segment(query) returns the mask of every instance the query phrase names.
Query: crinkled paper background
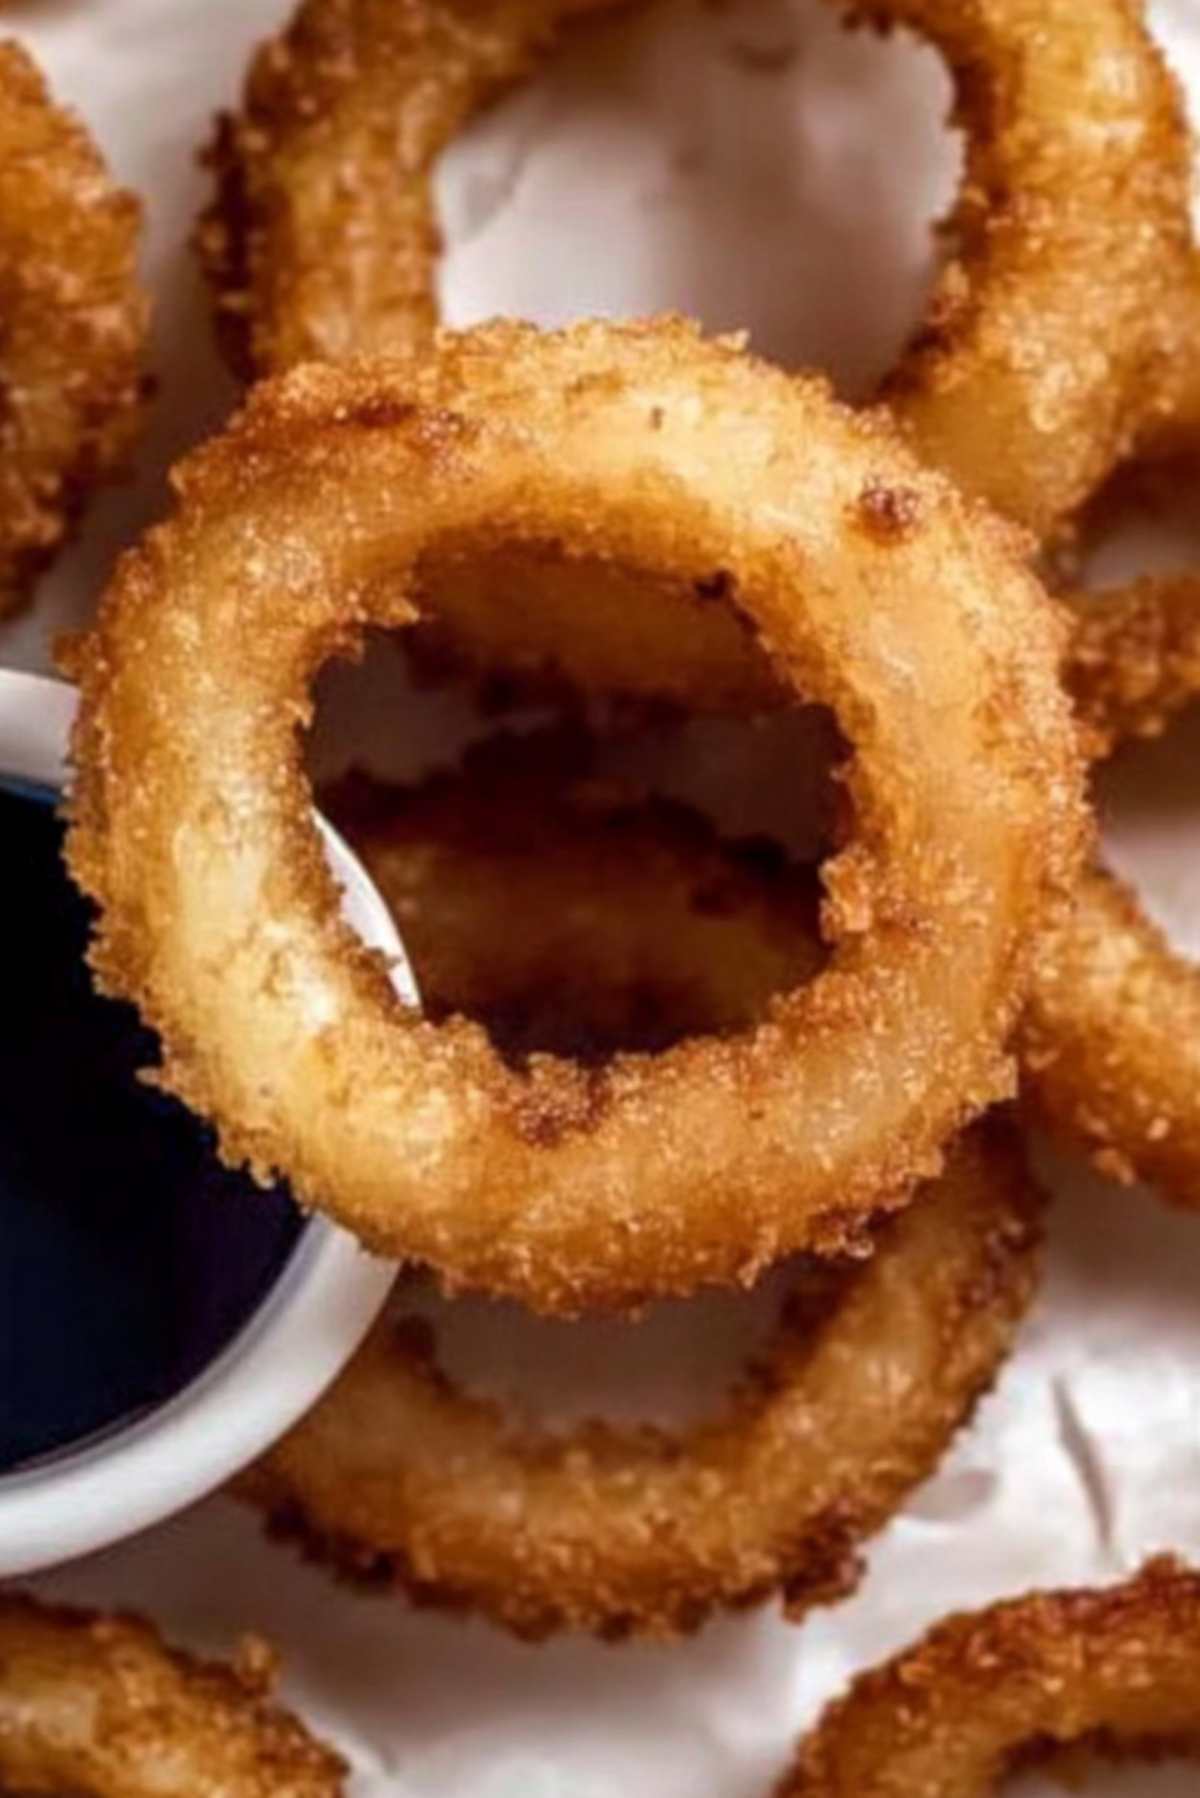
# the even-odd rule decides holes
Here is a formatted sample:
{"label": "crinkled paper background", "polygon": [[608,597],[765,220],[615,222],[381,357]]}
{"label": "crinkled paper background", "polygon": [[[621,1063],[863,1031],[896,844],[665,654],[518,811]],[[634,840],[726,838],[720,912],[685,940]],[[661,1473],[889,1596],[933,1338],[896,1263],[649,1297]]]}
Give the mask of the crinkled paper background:
{"label": "crinkled paper background", "polygon": [[[797,1734],[853,1668],[890,1652],[943,1611],[1040,1584],[1111,1579],[1164,1546],[1200,1557],[1200,1224],[1147,1200],[1057,1168],[1048,1278],[1014,1362],[935,1477],[871,1551],[869,1574],[855,1600],[790,1627],[771,1609],[719,1622],[680,1647],[516,1646],[493,1630],[346,1594],[261,1539],[256,1519],[219,1497],[139,1540],[40,1582],[57,1596],[148,1608],[182,1641],[221,1648],[248,1625],[269,1632],[285,1650],[287,1694],[349,1753],[360,1798],[761,1798]],[[942,126],[948,87],[936,58],[904,42],[843,35],[817,0],[669,0],[651,11],[587,27],[547,73],[495,110],[444,161],[441,202],[450,245],[442,277],[450,322],[515,311],[549,323],[585,313],[687,309],[714,327],[748,326],[757,348],[788,363],[823,363],[852,395],[886,364],[915,309],[930,260],[928,224],[952,191],[956,152]],[[160,508],[166,463],[221,417],[233,394],[212,350],[207,309],[185,242],[206,185],[193,160],[213,111],[235,93],[250,45],[284,16],[281,0],[23,0],[4,19],[41,56],[61,94],[82,108],[123,178],[145,194],[151,219],[146,269],[156,295],[159,396],[137,483],[94,509],[83,541],[51,577],[34,615],[0,631],[0,661],[45,667],[52,631],[88,616],[112,550]],[[711,1401],[764,1324],[762,1301],[715,1299],[632,1326],[588,1326],[547,1354],[546,1330],[473,1309],[449,1331],[456,1367],[510,1362],[524,1392],[545,1391],[545,1363],[566,1364],[571,1403],[662,1413]],[[1109,843],[1178,940],[1200,952],[1200,719],[1122,765],[1103,791]],[[353,707],[357,752],[412,766],[445,750],[463,726],[453,702],[424,700],[408,714],[383,694]],[[1200,0],[1159,0],[1154,18],[1200,108]],[[682,786],[709,786],[740,745],[718,732],[684,739],[659,771]],[[1167,1768],[1106,1772],[1091,1790],[1172,1798],[1195,1789],[1194,1773]],[[1184,527],[1144,531],[1137,557],[1200,549]]]}

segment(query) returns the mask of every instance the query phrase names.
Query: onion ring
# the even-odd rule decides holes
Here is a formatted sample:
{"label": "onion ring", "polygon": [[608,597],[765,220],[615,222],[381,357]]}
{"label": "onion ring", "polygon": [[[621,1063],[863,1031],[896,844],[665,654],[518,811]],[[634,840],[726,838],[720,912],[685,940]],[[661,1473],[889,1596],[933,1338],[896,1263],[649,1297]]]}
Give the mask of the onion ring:
{"label": "onion ring", "polygon": [[207,160],[215,172],[218,192],[197,229],[197,249],[215,294],[221,343],[236,371],[248,380],[308,361],[425,349],[431,345],[438,318],[433,274],[440,243],[430,182],[437,157],[468,120],[532,67],[572,17],[615,4],[617,0],[487,0],[481,5],[395,5],[392,0],[305,0],[283,33],[259,46],[248,71],[240,113],[221,115]]}
{"label": "onion ring", "polygon": [[[405,790],[356,779],[322,796],[322,806],[350,839],[397,918],[430,1017],[463,1012],[481,1019],[507,1054],[545,1051],[587,1057],[605,1049],[662,1047],[664,1025],[676,1035],[749,1026],[776,992],[814,973],[812,876],[758,842],[733,855],[689,809],[658,800],[635,807],[605,782],[593,786],[590,746],[577,731],[490,738],[468,755],[463,772]],[[1085,1149],[1110,1178],[1146,1178],[1185,1203],[1200,1204],[1200,971],[1174,952],[1125,886],[1099,868],[1084,876],[1071,914],[1055,927],[1044,946],[1020,1041],[1026,1098],[1058,1135]],[[487,932],[497,953],[479,950]]]}
{"label": "onion ring", "polygon": [[851,1593],[864,1570],[860,1550],[930,1472],[999,1369],[1034,1289],[1036,1252],[1032,1190],[1011,1133],[994,1122],[967,1134],[937,1185],[879,1232],[876,1254],[799,1285],[766,1351],[715,1417],[678,1434],[645,1424],[624,1429],[598,1422],[554,1433],[455,1388],[436,1365],[431,1337],[403,1313],[403,1293],[327,1396],[240,1484],[241,1493],[270,1514],[275,1530],[353,1579],[404,1590],[418,1602],[478,1610],[523,1638],[571,1628],[615,1640],[632,1634],[667,1637],[698,1628],[716,1608],[760,1602],[778,1590],[791,1618]]}
{"label": "onion ring", "polygon": [[[406,1311],[403,1282],[385,1319],[321,1403],[238,1485],[287,1534],[352,1578],[402,1588],[420,1601],[477,1609],[526,1638],[569,1627],[609,1637],[695,1629],[718,1605],[743,1605],[781,1589],[790,1615],[847,1594],[860,1576],[858,1549],[931,1469],[1005,1356],[1035,1284],[1038,1202],[1010,1128],[994,1120],[956,1149],[946,1176],[888,1229],[870,1262],[801,1273],[769,1351],[714,1420],[680,1434],[597,1424],[555,1435],[456,1390],[437,1368],[427,1327]],[[819,952],[812,874],[757,845],[722,844],[691,808],[659,800],[638,802],[592,779],[577,741],[557,734],[482,744],[458,772],[409,789],[384,789],[360,777],[322,797],[323,807],[349,838],[395,915],[431,1015],[471,1010],[515,1053],[547,1043],[583,1054],[610,1051],[653,1016],[655,1028],[744,1024],[778,986],[812,972]]]}
{"label": "onion ring", "polygon": [[142,1620],[44,1606],[26,1597],[0,1595],[0,1787],[27,1794],[70,1792],[98,1798],[341,1798],[344,1767],[339,1757],[316,1741],[292,1715],[267,1700],[273,1672],[271,1651],[260,1640],[247,1640],[234,1667],[198,1661],[165,1647],[155,1630]]}
{"label": "onion ring", "polygon": [[[911,344],[883,390],[920,452],[1041,536],[1068,518],[1164,401],[1172,357],[1185,337],[1184,307],[1170,301],[1191,284],[1190,147],[1181,98],[1133,0],[1046,0],[1035,11],[1009,0],[833,0],[856,19],[911,28],[943,53],[957,84],[957,117],[967,133],[967,169],[950,229],[956,247]],[[257,51],[238,114],[222,118],[211,155],[218,191],[197,235],[227,344],[243,374],[277,373],[302,360],[426,348],[435,326],[434,264],[440,241],[432,216],[430,173],[437,155],[472,115],[551,48],[561,23],[597,0],[499,0],[471,14],[448,0],[398,8],[387,0],[304,0],[285,32]]]}
{"label": "onion ring", "polygon": [[53,555],[91,487],[122,473],[142,411],[148,303],[138,284],[135,264],[142,212],[134,196],[115,187],[82,124],[53,103],[34,63],[16,43],[0,42],[0,458],[0,616],[26,599],[33,574]]}
{"label": "onion ring", "polygon": [[778,1798],[979,1798],[998,1789],[1007,1774],[1075,1745],[1125,1757],[1174,1751],[1193,1758],[1200,1733],[1200,1577],[1165,1557],[1148,1564],[1135,1578],[1116,1588],[1037,1594],[947,1620],[887,1665],[858,1677],[845,1698],[832,1705],[800,1749],[796,1763],[777,1789]]}
{"label": "onion ring", "polygon": [[[134,1000],[165,1046],[161,1081],[217,1125],[224,1152],[264,1177],[283,1169],[301,1201],[326,1209],[378,1250],[431,1264],[444,1278],[561,1311],[622,1304],[754,1274],[792,1249],[844,1250],[875,1211],[903,1203],[956,1128],[1011,1086],[1006,1039],[1023,999],[1033,936],[1073,881],[1084,830],[1077,735],[1059,679],[1056,616],[996,519],[908,457],[881,417],[864,420],[832,403],[824,386],[795,381],[675,321],[544,334],[515,324],[446,337],[427,364],[311,365],[257,389],[236,425],[181,467],[177,515],[124,561],[75,664],[81,687],[67,856],[101,911],[92,956],[107,990]],[[341,922],[312,824],[297,735],[317,668],[372,627],[402,627],[431,602],[421,557],[552,537],[617,566],[723,581],[789,687],[837,717],[854,751],[843,772],[856,823],[851,843],[824,868],[831,964],[753,1029],[591,1069],[545,1056],[514,1072],[466,1020],[432,1025],[398,1007],[380,968]]]}

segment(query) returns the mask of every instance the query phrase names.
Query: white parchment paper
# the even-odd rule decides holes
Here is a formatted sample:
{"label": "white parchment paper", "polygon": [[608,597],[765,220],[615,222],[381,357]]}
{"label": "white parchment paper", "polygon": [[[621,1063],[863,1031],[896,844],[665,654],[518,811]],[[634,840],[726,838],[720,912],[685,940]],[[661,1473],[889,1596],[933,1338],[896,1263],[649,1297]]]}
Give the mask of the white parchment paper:
{"label": "white parchment paper", "polygon": [[[220,1497],[138,1540],[40,1582],[56,1596],[146,1608],[183,1642],[222,1649],[247,1626],[267,1631],[284,1649],[287,1695],[351,1757],[356,1798],[758,1798],[769,1790],[796,1735],[853,1669],[888,1654],[943,1611],[1038,1585],[1114,1579],[1156,1548],[1200,1556],[1200,1224],[1054,1163],[1047,1167],[1056,1193],[1046,1286],[999,1387],[933,1479],[870,1551],[870,1571],[857,1598],[796,1628],[768,1610],[718,1622],[679,1647],[517,1646],[494,1630],[347,1594],[262,1539],[255,1518]],[[651,12],[588,27],[548,73],[498,107],[445,158],[441,200],[450,242],[442,279],[450,322],[515,311],[549,323],[584,314],[683,308],[715,327],[749,326],[756,347],[791,364],[822,363],[855,395],[887,364],[913,315],[929,263],[928,223],[951,193],[958,153],[941,126],[948,88],[936,58],[903,42],[844,36],[816,0],[668,0]],[[156,296],[159,396],[135,484],[94,507],[83,538],[45,583],[35,613],[0,630],[0,663],[44,668],[53,631],[89,617],[112,552],[162,507],[165,466],[225,413],[234,392],[212,348],[207,306],[186,243],[207,184],[193,161],[213,111],[234,96],[251,43],[281,20],[281,0],[29,0],[6,8],[6,25],[35,49],[61,95],[82,109],[122,177],[144,193],[151,217],[145,267]],[[447,1327],[457,1367],[504,1366],[527,1393],[546,1364],[572,1363],[555,1403],[659,1410],[710,1403],[763,1323],[763,1301],[715,1298],[686,1313],[669,1308],[640,1326],[587,1325],[568,1354],[546,1354],[543,1327],[468,1309]],[[1112,852],[1180,942],[1200,953],[1200,719],[1113,771],[1102,796]],[[393,687],[375,703],[355,702],[356,750],[409,766],[442,754],[464,724],[451,700],[398,708]],[[743,750],[720,731],[677,745],[666,774],[677,787],[717,785]],[[1154,19],[1182,74],[1200,100],[1200,0],[1160,0]],[[1169,1768],[1098,1775],[1095,1792],[1173,1798],[1196,1789],[1194,1772]],[[1200,550],[1194,532],[1172,529],[1172,553]]]}

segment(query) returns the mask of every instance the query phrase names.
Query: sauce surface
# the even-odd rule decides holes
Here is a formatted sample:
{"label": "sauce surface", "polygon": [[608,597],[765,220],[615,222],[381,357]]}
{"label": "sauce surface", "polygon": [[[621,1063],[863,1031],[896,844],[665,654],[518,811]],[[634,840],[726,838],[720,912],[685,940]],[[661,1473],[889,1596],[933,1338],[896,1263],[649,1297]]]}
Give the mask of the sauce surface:
{"label": "sauce surface", "polygon": [[193,1380],[248,1320],[282,1271],[302,1230],[302,1218],[284,1189],[266,1193],[217,1162],[210,1134],[181,1105],[139,1082],[137,1074],[156,1060],[154,1040],[130,1008],[95,996],[84,961],[91,913],[61,865],[62,828],[46,800],[0,789],[0,822],[5,850],[0,895],[3,989],[0,993],[0,1473],[83,1440],[164,1402]]}

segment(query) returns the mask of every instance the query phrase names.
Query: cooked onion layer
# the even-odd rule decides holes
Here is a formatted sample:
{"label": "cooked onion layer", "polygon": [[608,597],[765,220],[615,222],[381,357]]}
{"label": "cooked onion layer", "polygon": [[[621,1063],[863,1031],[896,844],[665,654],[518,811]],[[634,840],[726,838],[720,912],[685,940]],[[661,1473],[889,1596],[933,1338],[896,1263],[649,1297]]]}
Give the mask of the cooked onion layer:
{"label": "cooked onion layer", "polygon": [[82,1798],[338,1798],[343,1790],[342,1761],[267,1697],[273,1670],[270,1652],[262,1642],[248,1641],[238,1666],[203,1663],[166,1648],[155,1631],[141,1620],[46,1607],[26,1598],[0,1595],[0,1788],[22,1793],[80,1794]]}
{"label": "cooked onion layer", "polygon": [[54,104],[32,60],[15,42],[0,44],[0,616],[27,597],[31,577],[54,553],[88,489],[122,471],[140,419],[149,306],[137,282],[136,259],[141,213],[134,196],[115,187],[87,133],[75,119]]}
{"label": "cooked onion layer", "polygon": [[[1006,1039],[1025,995],[1033,937],[1074,876],[1082,832],[1076,735],[1059,681],[1055,615],[996,520],[909,458],[882,418],[859,419],[826,394],[670,322],[546,333],[508,325],[447,337],[427,364],[313,365],[259,388],[233,428],[182,465],[177,514],[123,562],[76,666],[82,685],[68,851],[75,875],[101,906],[93,960],[108,989],[135,1001],[164,1042],[163,1082],[217,1124],[226,1155],[288,1176],[302,1201],[325,1208],[377,1249],[430,1263],[446,1278],[562,1312],[753,1276],[790,1250],[852,1246],[867,1216],[907,1198],[958,1126],[1012,1086]],[[354,652],[368,626],[403,627],[433,601],[422,579],[423,556],[551,538],[611,564],[721,585],[789,688],[832,711],[855,750],[844,772],[854,829],[824,873],[830,965],[748,1030],[589,1068],[548,1055],[512,1070],[475,1024],[424,1020],[398,1006],[380,967],[342,922],[311,820],[297,727],[309,718],[311,678],[334,652]],[[588,639],[583,615],[560,621],[566,647]]]}
{"label": "cooked onion layer", "polygon": [[847,1696],[830,1708],[800,1750],[796,1764],[778,1788],[778,1798],[986,1798],[1017,1767],[1077,1744],[1124,1756],[1172,1751],[1194,1757],[1200,1733],[1200,1578],[1174,1561],[1156,1560],[1125,1585],[1108,1590],[1037,1594],[939,1624],[923,1641],[883,1667],[858,1677]]}
{"label": "cooked onion layer", "polygon": [[[948,232],[953,247],[914,339],[883,390],[922,453],[1042,536],[1070,516],[1168,396],[1171,360],[1190,330],[1190,150],[1181,99],[1134,0],[870,0],[834,0],[848,15],[911,28],[942,51],[957,85],[956,120],[966,132],[966,173]],[[425,348],[436,323],[435,262],[440,242],[431,206],[430,175],[438,153],[501,88],[529,71],[553,46],[565,21],[608,0],[492,0],[469,9],[458,0],[303,0],[286,31],[256,53],[239,113],[223,118],[212,154],[219,190],[198,234],[228,343],[243,373],[276,373],[306,359]]]}

